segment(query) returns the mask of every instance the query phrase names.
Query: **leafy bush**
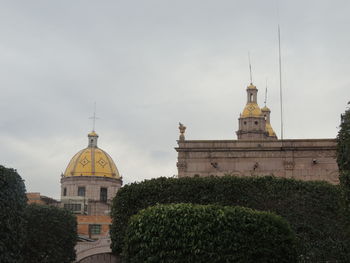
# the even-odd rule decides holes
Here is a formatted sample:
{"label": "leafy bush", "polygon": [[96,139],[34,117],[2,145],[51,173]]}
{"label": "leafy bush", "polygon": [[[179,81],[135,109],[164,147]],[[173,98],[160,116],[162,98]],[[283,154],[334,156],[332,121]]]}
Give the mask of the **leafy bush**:
{"label": "leafy bush", "polygon": [[337,139],[338,143],[337,152],[337,161],[339,169],[339,170],[344,171],[350,171],[350,108],[348,108],[342,116],[341,119],[340,129],[338,133]]}
{"label": "leafy bush", "polygon": [[71,263],[75,258],[75,252],[74,247],[76,243],[77,239],[76,218],[70,211],[51,206],[48,206],[32,204],[33,205],[28,205],[25,211],[26,225],[26,231],[27,235],[26,242],[23,254],[26,262],[29,263],[35,263],[39,262],[46,263]]}
{"label": "leafy bush", "polygon": [[[341,119],[340,129],[338,133],[337,140],[338,144],[337,145],[337,161],[339,169],[339,177],[342,191],[343,203],[344,211],[348,218],[350,218],[350,109],[348,108],[342,116]],[[347,228],[350,233],[350,221],[349,219]]]}
{"label": "leafy bush", "polygon": [[120,253],[123,246],[123,239],[129,218],[140,210],[158,204],[182,203],[205,204],[216,204],[226,206],[242,206],[263,211],[273,212],[287,219],[297,237],[297,251],[300,262],[332,262],[347,261],[350,256],[348,238],[344,230],[345,221],[342,215],[339,202],[340,194],[339,186],[331,185],[325,182],[306,182],[288,179],[269,177],[245,177],[245,178],[226,176],[227,177],[187,178],[160,178],[127,185],[119,190],[113,202],[111,215],[113,220],[111,231],[113,253]]}
{"label": "leafy bush", "polygon": [[1,235],[0,240],[0,262],[5,262],[9,263],[16,262],[22,262],[21,253],[24,241],[24,234],[23,228],[24,221],[23,219],[24,209],[26,205],[25,185],[22,179],[14,169],[10,169],[0,165],[0,231]]}
{"label": "leafy bush", "polygon": [[213,263],[230,262],[276,262],[280,263],[287,262],[296,262],[295,236],[286,220],[271,213],[254,211],[248,208],[210,205],[174,204],[172,205],[159,205],[145,209],[132,217],[126,232],[125,245],[123,252],[126,262],[134,263],[143,262],[209,262]]}

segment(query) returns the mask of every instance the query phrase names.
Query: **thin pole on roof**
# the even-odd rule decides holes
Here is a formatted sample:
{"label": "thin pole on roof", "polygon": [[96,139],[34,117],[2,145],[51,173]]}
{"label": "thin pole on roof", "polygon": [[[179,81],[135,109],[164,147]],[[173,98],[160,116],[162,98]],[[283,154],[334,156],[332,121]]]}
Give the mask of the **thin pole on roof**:
{"label": "thin pole on roof", "polygon": [[252,78],[252,70],[251,63],[250,52],[248,52],[249,67],[250,73],[250,84],[252,84],[253,83]]}
{"label": "thin pole on roof", "polygon": [[283,104],[282,84],[282,61],[281,57],[282,57],[281,53],[281,49],[280,26],[278,23],[278,41],[279,59],[279,77],[280,95],[280,115],[281,121],[280,119],[281,127],[281,140],[283,141]]}

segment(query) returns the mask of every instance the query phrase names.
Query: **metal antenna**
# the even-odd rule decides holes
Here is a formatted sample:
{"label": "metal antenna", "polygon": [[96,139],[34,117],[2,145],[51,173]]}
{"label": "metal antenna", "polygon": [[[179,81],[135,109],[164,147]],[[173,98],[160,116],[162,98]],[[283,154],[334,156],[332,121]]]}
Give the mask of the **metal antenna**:
{"label": "metal antenna", "polygon": [[280,26],[278,23],[278,40],[279,58],[279,72],[280,96],[280,107],[281,125],[281,140],[283,140],[283,104],[282,87],[282,70],[281,53],[281,48],[280,31]]}
{"label": "metal antenna", "polygon": [[267,93],[268,81],[266,77],[266,83],[265,96],[264,105],[266,108],[267,100]]}
{"label": "metal antenna", "polygon": [[94,102],[94,112],[92,117],[90,117],[88,118],[93,120],[93,126],[92,131],[95,132],[95,129],[96,119],[100,119],[97,117],[96,116],[96,102]]}
{"label": "metal antenna", "polygon": [[252,78],[252,70],[251,65],[250,52],[248,52],[249,67],[250,73],[250,84],[252,84],[253,83]]}

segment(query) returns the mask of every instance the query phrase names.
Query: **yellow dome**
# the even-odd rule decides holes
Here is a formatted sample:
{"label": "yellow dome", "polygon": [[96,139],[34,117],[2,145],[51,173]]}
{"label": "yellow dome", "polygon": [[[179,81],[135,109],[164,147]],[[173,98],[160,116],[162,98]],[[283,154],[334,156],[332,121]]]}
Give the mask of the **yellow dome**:
{"label": "yellow dome", "polygon": [[249,89],[256,89],[256,85],[255,87],[251,82],[250,85],[246,88]]}
{"label": "yellow dome", "polygon": [[[120,178],[118,170],[114,162],[110,156],[106,152],[101,149],[97,147],[97,141],[90,141],[88,147],[82,150],[75,154],[69,163],[65,171],[64,175],[65,177],[78,176],[94,176],[116,178]],[[90,139],[92,135],[95,139],[97,140],[98,135],[94,132],[88,135]]]}
{"label": "yellow dome", "polygon": [[262,116],[262,112],[259,106],[255,103],[247,103],[245,107],[241,116],[242,117],[258,117]]}
{"label": "yellow dome", "polygon": [[98,136],[96,132],[94,131],[91,132],[87,135],[90,137],[94,136]]}
{"label": "yellow dome", "polygon": [[266,106],[265,106],[260,110],[263,112],[271,112],[271,110]]}
{"label": "yellow dome", "polygon": [[268,132],[268,136],[275,137],[276,135],[270,123],[266,123],[266,131]]}

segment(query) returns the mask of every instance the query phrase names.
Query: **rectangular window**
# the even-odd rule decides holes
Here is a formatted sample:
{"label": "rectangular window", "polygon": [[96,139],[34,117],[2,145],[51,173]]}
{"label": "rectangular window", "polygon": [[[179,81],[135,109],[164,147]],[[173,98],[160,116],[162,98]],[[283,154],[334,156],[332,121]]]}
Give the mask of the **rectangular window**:
{"label": "rectangular window", "polygon": [[107,188],[105,188],[101,187],[100,192],[100,201],[103,202],[107,202]]}
{"label": "rectangular window", "polygon": [[64,208],[70,210],[74,212],[81,212],[81,204],[67,203],[69,204],[64,204]]}
{"label": "rectangular window", "polygon": [[66,196],[67,194],[67,188],[64,188],[63,192],[63,196]]}
{"label": "rectangular window", "polygon": [[85,187],[78,187],[78,196],[85,196]]}
{"label": "rectangular window", "polygon": [[97,235],[101,234],[101,225],[97,224],[93,224],[89,225],[90,234],[93,235]]}

